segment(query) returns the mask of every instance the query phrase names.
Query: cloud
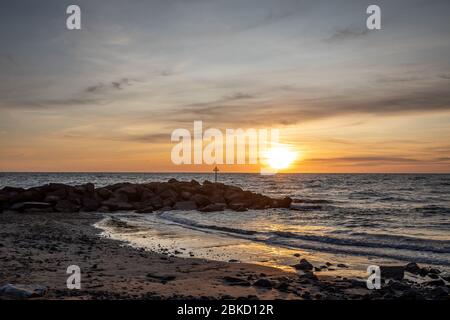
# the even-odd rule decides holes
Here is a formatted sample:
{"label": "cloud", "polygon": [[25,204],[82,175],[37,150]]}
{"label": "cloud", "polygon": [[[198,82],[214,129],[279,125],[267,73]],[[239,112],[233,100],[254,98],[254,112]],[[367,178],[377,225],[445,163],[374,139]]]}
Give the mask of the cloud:
{"label": "cloud", "polygon": [[369,30],[366,28],[360,30],[349,28],[346,28],[338,30],[332,34],[329,38],[325,39],[326,42],[337,42],[356,39],[361,38],[369,34]]}
{"label": "cloud", "polygon": [[0,55],[0,65],[3,64],[10,65],[17,67],[19,66],[19,64],[16,58],[11,54],[2,54],[4,55]]}
{"label": "cloud", "polygon": [[388,156],[390,157],[382,156],[358,156],[354,157],[347,157],[325,158],[321,158],[305,159],[305,161],[316,162],[375,162],[380,163],[378,162],[400,163],[413,163],[422,162],[422,160],[412,158],[400,157],[396,157]]}
{"label": "cloud", "polygon": [[355,156],[351,157],[345,157],[323,158],[317,158],[305,159],[304,162],[325,163],[347,165],[381,165],[385,164],[392,165],[398,165],[411,164],[418,165],[441,164],[446,164],[450,161],[450,157],[442,157],[426,159],[419,159],[400,156]]}
{"label": "cloud", "polygon": [[112,95],[113,93],[121,91],[131,86],[139,81],[134,79],[124,77],[117,80],[108,82],[101,82],[88,86],[84,89],[78,92],[71,94],[66,97],[54,98],[50,99],[38,97],[32,97],[28,98],[20,96],[17,98],[3,99],[0,103],[0,108],[8,108],[12,107],[27,108],[42,108],[40,109],[69,106],[83,106],[87,105],[94,106],[99,106],[106,105],[118,97]]}
{"label": "cloud", "polygon": [[87,87],[85,91],[89,93],[92,93],[97,92],[102,89],[104,88],[104,84],[102,83],[100,83],[95,85],[89,86]]}
{"label": "cloud", "polygon": [[238,100],[251,99],[255,97],[251,95],[250,94],[241,92],[240,92],[238,92],[233,94],[223,97],[225,98],[221,101],[229,101]]}
{"label": "cloud", "polygon": [[229,95],[223,99],[175,107],[171,109],[167,109],[160,115],[161,119],[178,123],[187,123],[197,120],[203,120],[211,123],[225,126],[231,124],[259,126],[289,125],[340,116],[356,114],[370,114],[378,116],[392,116],[450,111],[450,93],[444,83],[440,83],[421,88],[398,90],[379,90],[380,92],[372,91],[368,88],[361,88],[352,93],[345,93],[338,95],[331,95],[325,91],[318,98],[289,98],[284,100],[272,95],[261,95],[256,99],[239,95],[242,99],[232,99]]}
{"label": "cloud", "polygon": [[170,142],[171,133],[152,133],[151,134],[133,135],[124,136],[123,139],[124,140],[137,142],[150,143],[166,143]]}
{"label": "cloud", "polygon": [[84,91],[88,93],[96,93],[105,91],[113,89],[117,90],[121,90],[132,85],[134,81],[128,78],[121,78],[119,79],[105,84],[102,82],[98,83],[87,87]]}

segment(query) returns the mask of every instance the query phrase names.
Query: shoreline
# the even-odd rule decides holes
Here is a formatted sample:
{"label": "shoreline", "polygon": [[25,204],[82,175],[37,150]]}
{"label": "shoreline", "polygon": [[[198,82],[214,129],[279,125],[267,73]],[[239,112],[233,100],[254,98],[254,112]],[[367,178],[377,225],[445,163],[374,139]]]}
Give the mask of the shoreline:
{"label": "shoreline", "polygon": [[[279,269],[254,264],[222,262],[195,258],[183,258],[134,248],[120,241],[101,237],[99,229],[95,228],[94,224],[102,219],[104,215],[89,213],[19,213],[0,213],[0,236],[3,240],[0,249],[0,288],[6,284],[21,285],[42,286],[47,289],[46,294],[34,299],[197,299],[257,299],[262,300],[329,299],[333,300],[350,299],[448,299],[448,285],[417,285],[405,279],[400,281],[392,281],[380,290],[368,290],[365,281],[326,276],[307,271],[296,273],[287,272]],[[66,284],[67,277],[66,270],[69,265],[78,265],[81,269],[81,290],[68,290]],[[10,297],[0,294],[0,299],[15,299]]]}

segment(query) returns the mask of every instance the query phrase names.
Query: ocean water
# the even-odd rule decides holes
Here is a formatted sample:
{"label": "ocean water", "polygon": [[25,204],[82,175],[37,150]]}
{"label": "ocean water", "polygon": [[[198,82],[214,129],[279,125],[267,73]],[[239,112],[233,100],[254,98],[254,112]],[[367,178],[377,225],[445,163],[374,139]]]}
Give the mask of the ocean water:
{"label": "ocean water", "polygon": [[[300,259],[293,254],[305,257],[316,265],[320,265],[328,261],[347,264],[350,268],[331,270],[327,272],[341,274],[364,271],[368,265],[405,263],[413,261],[427,265],[437,266],[445,270],[450,270],[450,175],[416,174],[282,174],[271,176],[262,176],[258,174],[219,174],[219,181],[274,197],[290,196],[295,199],[294,210],[285,209],[253,210],[238,213],[230,211],[211,213],[202,213],[194,211],[175,211],[146,214],[121,213],[108,216],[96,225],[103,230],[105,236],[123,240],[133,245],[157,251],[163,251],[182,256],[228,261],[233,260],[269,265],[288,269]],[[127,181],[131,182],[166,181],[171,178],[188,181],[195,179],[201,182],[206,179],[213,180],[213,174],[169,173],[160,174],[152,173],[0,173],[0,186],[30,187],[52,182],[79,184],[91,182],[98,186]],[[110,223],[112,219],[120,219],[135,228],[122,229],[115,227]]]}

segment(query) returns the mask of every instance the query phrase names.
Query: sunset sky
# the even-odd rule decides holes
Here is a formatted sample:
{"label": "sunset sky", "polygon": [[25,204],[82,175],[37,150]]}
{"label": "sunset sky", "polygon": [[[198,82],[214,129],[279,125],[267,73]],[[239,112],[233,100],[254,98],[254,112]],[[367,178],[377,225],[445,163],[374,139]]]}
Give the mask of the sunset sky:
{"label": "sunset sky", "polygon": [[[282,142],[290,145],[300,155],[288,171],[299,172],[450,172],[450,0],[363,1],[231,0],[99,1],[75,0],[25,1],[1,1],[0,13],[0,171],[211,171],[211,166],[176,166],[171,163],[171,132],[179,127],[193,130],[193,120],[202,120],[205,128],[279,128]],[[77,3],[82,9],[82,31],[66,30],[66,6]],[[382,31],[369,31],[366,27],[366,7],[376,3],[382,8]],[[221,166],[222,171],[258,171],[258,166]]]}

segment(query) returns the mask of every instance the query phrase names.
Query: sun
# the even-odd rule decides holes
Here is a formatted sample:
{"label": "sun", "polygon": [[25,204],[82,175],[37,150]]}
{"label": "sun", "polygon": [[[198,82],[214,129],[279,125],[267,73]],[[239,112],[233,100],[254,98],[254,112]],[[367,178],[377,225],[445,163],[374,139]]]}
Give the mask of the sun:
{"label": "sun", "polygon": [[280,146],[278,147],[274,147],[267,151],[267,155],[266,156],[268,165],[272,168],[277,170],[286,169],[296,158],[296,153],[290,150],[285,146]]}

